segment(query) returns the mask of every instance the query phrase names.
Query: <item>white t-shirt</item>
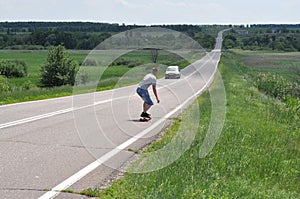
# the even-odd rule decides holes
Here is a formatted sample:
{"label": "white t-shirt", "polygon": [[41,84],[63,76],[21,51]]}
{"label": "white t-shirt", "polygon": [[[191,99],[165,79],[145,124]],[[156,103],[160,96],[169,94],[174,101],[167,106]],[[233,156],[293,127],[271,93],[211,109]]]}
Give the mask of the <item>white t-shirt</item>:
{"label": "white t-shirt", "polygon": [[151,72],[150,74],[147,74],[139,84],[139,87],[143,89],[147,90],[151,85],[156,86],[156,79],[155,74],[154,76]]}

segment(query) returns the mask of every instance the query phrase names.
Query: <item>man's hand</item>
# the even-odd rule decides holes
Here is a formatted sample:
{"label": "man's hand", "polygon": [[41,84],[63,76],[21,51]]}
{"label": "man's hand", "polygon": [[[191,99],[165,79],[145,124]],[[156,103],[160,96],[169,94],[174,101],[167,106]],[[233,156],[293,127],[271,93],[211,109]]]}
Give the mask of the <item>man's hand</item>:
{"label": "man's hand", "polygon": [[156,97],[157,103],[160,103],[160,101],[157,94],[156,86],[152,85],[154,86],[152,86],[155,97]]}

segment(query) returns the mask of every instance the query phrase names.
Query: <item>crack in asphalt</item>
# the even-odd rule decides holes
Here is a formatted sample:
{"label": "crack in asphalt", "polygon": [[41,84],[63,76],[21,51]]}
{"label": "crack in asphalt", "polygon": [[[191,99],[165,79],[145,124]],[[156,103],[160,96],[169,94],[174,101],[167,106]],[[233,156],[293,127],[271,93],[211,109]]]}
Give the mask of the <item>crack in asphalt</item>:
{"label": "crack in asphalt", "polygon": [[49,189],[37,189],[23,188],[0,188],[0,190],[5,191],[37,191],[42,192],[49,191]]}
{"label": "crack in asphalt", "polygon": [[[29,191],[44,192],[50,191],[49,189],[42,189],[20,188],[0,188],[1,191]],[[63,194],[63,193],[68,194],[76,195],[88,198],[90,198],[89,196],[82,194],[81,193],[70,190],[64,190],[60,191],[52,190],[54,192],[60,193]]]}
{"label": "crack in asphalt", "polygon": [[[110,147],[112,148],[106,147],[87,147],[83,146],[69,145],[65,145],[51,144],[37,143],[24,141],[12,140],[0,140],[0,143],[20,143],[32,145],[37,146],[51,146],[60,147],[75,148],[84,149],[89,150],[87,149],[102,150],[110,150],[116,148],[114,147]],[[123,151],[128,151],[128,149],[124,149]]]}

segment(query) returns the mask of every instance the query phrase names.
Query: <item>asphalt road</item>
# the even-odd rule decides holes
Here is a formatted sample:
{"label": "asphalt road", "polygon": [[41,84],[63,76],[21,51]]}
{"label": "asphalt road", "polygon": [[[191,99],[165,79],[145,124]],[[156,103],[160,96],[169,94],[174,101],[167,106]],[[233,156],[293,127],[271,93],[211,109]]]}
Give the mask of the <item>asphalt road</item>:
{"label": "asphalt road", "polygon": [[[135,93],[136,85],[109,91],[83,95],[75,98],[69,97],[0,106],[0,197],[9,199],[22,198],[86,198],[82,196],[48,190],[58,190],[68,189],[78,191],[91,187],[106,179],[117,169],[127,162],[135,154],[127,149],[138,149],[153,140],[157,134],[170,124],[170,120],[167,119],[178,115],[193,99],[207,88],[213,79],[221,56],[222,32],[220,32],[217,41],[216,48],[200,60],[192,64],[182,71],[182,78],[178,80],[168,80],[162,79],[158,80],[158,92],[162,103],[154,106],[151,110],[153,117],[152,121],[147,123],[138,122],[142,101]],[[74,103],[79,99],[87,104]],[[89,106],[89,99],[95,99]]]}

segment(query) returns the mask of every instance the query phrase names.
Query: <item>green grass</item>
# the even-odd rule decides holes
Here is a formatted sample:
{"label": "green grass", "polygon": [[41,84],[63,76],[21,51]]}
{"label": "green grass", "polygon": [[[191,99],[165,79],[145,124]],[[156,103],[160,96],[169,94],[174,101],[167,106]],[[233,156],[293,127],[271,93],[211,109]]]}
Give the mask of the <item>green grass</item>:
{"label": "green grass", "polygon": [[[300,198],[300,134],[299,117],[292,118],[291,114],[283,102],[268,97],[257,91],[247,77],[247,73],[251,71],[238,61],[240,57],[233,53],[228,52],[223,57],[220,64],[221,72],[226,89],[227,99],[227,116],[225,125],[217,144],[209,155],[203,159],[199,159],[199,150],[208,128],[210,118],[211,106],[209,92],[198,98],[198,104],[201,111],[200,129],[191,147],[175,162],[169,166],[157,171],[141,174],[126,173],[125,177],[114,182],[112,186],[102,191],[93,189],[93,195],[102,198],[132,198],[136,199],[145,198],[263,198]],[[161,140],[151,145],[146,152],[155,151],[165,146],[174,137],[177,130],[180,126],[180,121],[189,119],[190,112],[194,109],[190,108],[167,130]]]}
{"label": "green grass", "polygon": [[14,103],[31,101],[38,100],[53,98],[59,97],[68,96],[72,94],[73,88],[72,86],[61,86],[63,87],[58,87],[49,89],[45,88],[33,88],[29,90],[18,90],[11,92],[1,93],[0,96],[0,105],[9,104]]}
{"label": "green grass", "polygon": [[[28,51],[24,50],[24,51],[1,50],[0,53],[0,59],[15,60],[20,60],[25,62],[28,68],[28,76],[23,78],[15,78],[9,79],[11,84],[12,84],[17,87],[22,85],[25,82],[29,80],[34,84],[38,86],[41,84],[39,83],[40,77],[40,70],[42,65],[46,62],[47,56],[48,51]],[[75,60],[79,62],[79,63],[83,61],[86,56],[88,51],[81,51],[75,52],[77,51],[71,51],[71,57]]]}
{"label": "green grass", "polygon": [[[33,51],[25,50],[21,51],[7,50],[0,50],[0,59],[9,59],[13,60],[15,59],[24,61],[27,64],[28,68],[28,73],[34,76],[38,75],[40,71],[40,67],[45,63],[47,56],[48,51]],[[69,51],[70,54],[73,59],[77,61],[82,62],[87,55],[89,51]]]}
{"label": "green grass", "polygon": [[278,99],[284,102],[291,108],[300,115],[300,52],[286,53],[276,53],[264,52],[260,53],[248,51],[233,50],[235,51],[231,51],[235,53],[238,60],[248,69],[247,75],[251,78],[247,78],[251,81],[252,80],[255,86],[262,92],[270,96]]}
{"label": "green grass", "polygon": [[[27,65],[28,69],[28,76],[23,78],[12,78],[8,79],[10,87],[10,91],[0,93],[0,105],[5,104],[28,101],[44,99],[56,97],[72,95],[73,91],[73,86],[65,86],[54,88],[41,88],[40,81],[40,70],[46,61],[47,57],[47,51],[35,51],[21,50],[22,51],[0,50],[0,59],[18,60],[24,61]],[[96,66],[85,66],[83,67],[86,73],[94,80],[99,80],[99,71],[106,69],[105,70],[100,79],[99,83],[94,90],[101,91],[134,84],[138,83],[146,73],[150,72],[153,65],[146,65],[152,62],[150,51],[134,51],[119,57],[123,59],[133,61],[133,63],[137,62],[141,66],[135,67],[124,65],[106,67]],[[159,78],[163,77],[165,69],[167,65],[179,65],[182,69],[189,64],[189,63],[180,57],[171,53],[164,51],[159,51],[158,62],[155,66],[159,65],[160,71]],[[85,58],[91,59],[94,55],[88,56],[88,51],[72,50],[69,52],[70,56],[80,64],[84,61]]]}
{"label": "green grass", "polygon": [[271,73],[283,76],[287,79],[292,82],[300,82],[300,52],[292,52],[288,53],[284,52],[277,52],[277,53],[265,51],[265,52],[248,51],[236,50],[231,50],[238,55],[237,59],[242,63],[250,70],[248,73],[257,74],[257,72],[264,73]]}
{"label": "green grass", "polygon": [[[49,89],[45,88],[39,88],[40,84],[40,69],[42,65],[46,62],[47,56],[47,51],[20,51],[0,50],[0,59],[16,60],[20,60],[25,62],[28,68],[28,76],[23,78],[12,78],[8,79],[11,88],[11,92],[0,93],[0,105],[5,104],[20,102],[36,100],[65,96],[72,94],[72,86],[65,86],[57,88],[53,88]],[[82,62],[85,57],[86,57],[87,53],[86,51],[72,51],[70,54],[73,59],[79,61],[77,62]],[[25,89],[23,88],[26,83],[26,85],[30,84],[30,89]]]}

